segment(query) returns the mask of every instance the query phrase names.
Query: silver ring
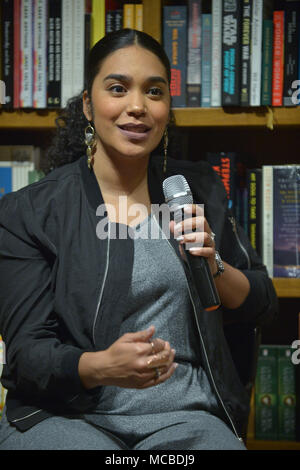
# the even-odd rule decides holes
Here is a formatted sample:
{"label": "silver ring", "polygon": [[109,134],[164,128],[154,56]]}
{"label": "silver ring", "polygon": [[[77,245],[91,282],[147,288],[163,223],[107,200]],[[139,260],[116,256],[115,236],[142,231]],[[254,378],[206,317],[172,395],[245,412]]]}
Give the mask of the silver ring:
{"label": "silver ring", "polygon": [[211,238],[212,243],[214,243],[215,237],[216,236],[214,232],[212,232],[209,234],[210,240]]}
{"label": "silver ring", "polygon": [[158,369],[160,368],[155,368],[155,378],[158,379],[159,379],[159,378],[161,374],[160,370]]}

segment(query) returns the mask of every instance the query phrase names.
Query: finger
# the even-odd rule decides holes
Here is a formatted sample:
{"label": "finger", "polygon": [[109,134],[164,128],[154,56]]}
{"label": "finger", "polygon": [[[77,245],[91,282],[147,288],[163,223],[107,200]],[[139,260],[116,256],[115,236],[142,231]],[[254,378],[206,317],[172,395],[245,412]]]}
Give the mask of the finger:
{"label": "finger", "polygon": [[192,217],[184,220],[175,225],[174,230],[174,235],[176,239],[178,236],[190,233],[193,231],[200,232],[210,231],[208,224],[204,216],[199,216],[197,217]]}
{"label": "finger", "polygon": [[165,350],[160,353],[153,355],[151,355],[147,361],[147,367],[153,369],[157,368],[161,366],[166,366],[172,363],[174,359],[176,353],[175,349],[173,349],[169,351]]}
{"label": "finger", "polygon": [[188,251],[192,254],[196,256],[201,256],[214,259],[215,257],[215,251],[214,247],[193,247]]}
{"label": "finger", "polygon": [[192,232],[194,233],[184,234],[179,241],[180,244],[191,243],[200,247],[201,246],[214,247],[215,245],[213,236],[209,233],[205,232]]}
{"label": "finger", "polygon": [[148,354],[151,355],[155,355],[155,354],[160,352],[167,348],[166,343],[168,343],[159,338],[153,338],[155,339],[150,339],[149,344],[149,350]]}
{"label": "finger", "polygon": [[162,373],[157,379],[156,375],[151,379],[143,384],[140,388],[147,388],[158,385],[164,382],[170,378],[174,373],[179,364],[173,362],[166,372]]}
{"label": "finger", "polygon": [[128,342],[149,342],[150,339],[153,335],[155,331],[155,327],[152,325],[146,330],[130,333],[124,333],[123,338]]}

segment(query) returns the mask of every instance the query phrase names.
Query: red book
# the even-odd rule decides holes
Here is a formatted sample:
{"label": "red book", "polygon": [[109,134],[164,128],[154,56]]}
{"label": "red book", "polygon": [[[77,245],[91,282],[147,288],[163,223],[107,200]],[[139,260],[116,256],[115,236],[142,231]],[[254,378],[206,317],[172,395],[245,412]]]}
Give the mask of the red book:
{"label": "red book", "polygon": [[21,64],[20,59],[20,24],[21,4],[21,0],[13,0],[14,2],[14,61],[14,68],[13,72],[14,80],[14,92],[13,97],[14,95],[13,106],[15,108],[20,108],[20,68]]}
{"label": "red book", "polygon": [[283,90],[284,68],[284,10],[273,11],[273,22],[274,26],[273,39],[273,69],[272,92],[272,106],[282,106],[283,102]]}

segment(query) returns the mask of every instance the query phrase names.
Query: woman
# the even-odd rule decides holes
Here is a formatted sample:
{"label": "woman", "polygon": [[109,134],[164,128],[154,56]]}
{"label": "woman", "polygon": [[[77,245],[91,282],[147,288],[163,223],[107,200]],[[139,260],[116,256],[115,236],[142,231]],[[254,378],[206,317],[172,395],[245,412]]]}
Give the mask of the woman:
{"label": "woman", "polygon": [[[248,397],[236,373],[223,333],[221,308],[212,312],[204,311],[189,273],[181,259],[180,243],[199,241],[203,245],[191,253],[207,257],[222,304],[224,316],[243,323],[262,324],[272,318],[276,310],[276,296],[267,272],[243,234],[239,234],[250,253],[243,257],[226,213],[226,196],[222,185],[210,167],[203,162],[195,163],[167,159],[166,130],[170,119],[170,66],[162,47],[146,33],[125,29],[104,37],[91,50],[88,63],[86,89],[81,97],[72,101],[66,111],[55,145],[49,152],[52,171],[41,181],[2,198],[0,214],[0,275],[2,279],[0,329],[6,345],[7,359],[2,379],[8,393],[0,440],[2,449],[244,449],[240,436],[248,414]],[[195,231],[186,235],[170,221],[170,238],[165,235],[152,211],[153,204],[163,204],[162,183],[165,177],[184,174],[192,190],[195,204],[189,207],[188,225]],[[152,154],[162,140],[165,148],[164,158]],[[216,261],[216,247],[223,258],[224,273]],[[152,226],[157,227],[161,236],[154,240],[149,234]],[[205,204],[205,218],[195,213],[199,203]],[[130,210],[139,204],[138,215]]]}

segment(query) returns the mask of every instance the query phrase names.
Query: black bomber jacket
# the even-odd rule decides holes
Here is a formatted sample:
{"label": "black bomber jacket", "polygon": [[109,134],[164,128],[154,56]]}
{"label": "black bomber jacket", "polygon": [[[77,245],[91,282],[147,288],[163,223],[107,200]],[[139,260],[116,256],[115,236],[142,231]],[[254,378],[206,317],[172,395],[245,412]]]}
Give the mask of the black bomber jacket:
{"label": "black bomber jacket", "polygon": [[[88,169],[85,156],[75,162],[55,169],[40,181],[3,197],[0,202],[0,332],[5,343],[6,359],[1,380],[7,390],[6,411],[8,420],[20,430],[25,431],[43,419],[54,414],[87,413],[95,406],[100,387],[87,391],[81,383],[78,371],[78,362],[83,352],[105,349],[117,339],[122,317],[120,309],[128,291],[133,260],[133,242],[131,238],[116,242],[108,239],[99,239],[96,233],[97,225],[104,215],[97,215],[97,207],[104,202],[94,172]],[[190,185],[195,203],[205,204],[205,215],[216,237],[216,248],[225,261],[243,271],[250,283],[250,292],[243,305],[234,310],[218,309],[209,313],[204,310],[189,273],[185,267],[204,362],[203,366],[219,401],[223,418],[238,438],[244,428],[249,410],[249,397],[237,374],[224,333],[223,317],[247,325],[262,325],[272,320],[278,309],[275,291],[266,270],[243,231],[234,221],[227,209],[227,199],[223,185],[211,167],[205,162],[180,161],[169,158],[167,174],[163,174],[161,157],[151,156],[148,169],[148,185],[152,205],[165,203],[161,184],[164,178],[176,174],[182,174]],[[128,273],[128,281],[113,285],[105,282],[108,264],[115,274],[123,270]],[[178,243],[171,237],[169,241],[180,258]],[[118,250],[122,250],[123,257],[118,257]]]}

